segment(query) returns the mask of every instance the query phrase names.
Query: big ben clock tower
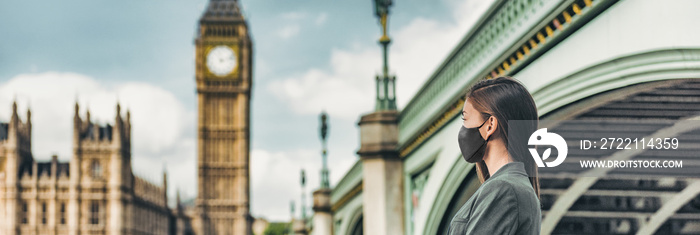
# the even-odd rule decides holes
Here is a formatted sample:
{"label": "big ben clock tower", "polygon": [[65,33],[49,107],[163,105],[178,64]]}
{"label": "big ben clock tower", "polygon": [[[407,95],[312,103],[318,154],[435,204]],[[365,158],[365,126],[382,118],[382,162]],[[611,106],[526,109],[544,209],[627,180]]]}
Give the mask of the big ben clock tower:
{"label": "big ben clock tower", "polygon": [[196,201],[197,214],[193,221],[196,234],[201,235],[228,234],[252,234],[251,229],[252,218],[249,211],[249,158],[250,102],[252,82],[252,45],[247,24],[242,14],[237,0],[210,0],[206,9],[199,22],[199,28],[195,42],[196,48],[196,80],[198,107],[198,195]]}

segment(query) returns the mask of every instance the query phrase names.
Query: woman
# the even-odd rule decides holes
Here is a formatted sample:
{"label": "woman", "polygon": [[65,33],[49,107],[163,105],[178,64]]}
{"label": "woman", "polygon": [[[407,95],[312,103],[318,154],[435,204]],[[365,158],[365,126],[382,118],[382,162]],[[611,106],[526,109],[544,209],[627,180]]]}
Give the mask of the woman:
{"label": "woman", "polygon": [[538,115],[533,98],[521,83],[509,77],[499,77],[494,79],[480,81],[472,86],[466,97],[462,112],[463,123],[458,136],[459,145],[464,159],[468,162],[476,164],[476,171],[482,185],[461,208],[452,219],[447,234],[540,234],[541,212],[539,198],[539,180],[537,174],[537,167],[527,149],[528,137],[537,129]]}

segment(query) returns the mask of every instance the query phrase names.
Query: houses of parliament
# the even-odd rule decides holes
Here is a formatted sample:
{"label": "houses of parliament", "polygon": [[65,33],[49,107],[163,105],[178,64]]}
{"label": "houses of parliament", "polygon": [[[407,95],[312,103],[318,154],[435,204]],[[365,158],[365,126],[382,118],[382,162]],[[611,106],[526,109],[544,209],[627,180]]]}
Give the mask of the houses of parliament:
{"label": "houses of parliament", "polygon": [[19,117],[16,103],[12,106],[10,122],[0,122],[0,234],[68,234],[72,235],[85,234],[193,234],[200,235],[223,234],[252,234],[249,195],[249,111],[252,82],[252,43],[247,24],[242,14],[237,0],[211,0],[199,21],[194,44],[196,51],[195,73],[198,111],[197,126],[197,157],[198,193],[193,205],[183,207],[178,194],[174,208],[168,207],[167,176],[164,172],[163,182],[157,184],[138,177],[132,171],[131,150],[131,123],[129,111],[124,112],[116,105],[116,115],[112,124],[99,125],[91,121],[89,110],[82,111],[76,102],[73,124],[73,152],[69,162],[59,162],[56,155],[46,162],[37,162],[32,153],[32,130],[31,111],[27,109],[25,121]]}

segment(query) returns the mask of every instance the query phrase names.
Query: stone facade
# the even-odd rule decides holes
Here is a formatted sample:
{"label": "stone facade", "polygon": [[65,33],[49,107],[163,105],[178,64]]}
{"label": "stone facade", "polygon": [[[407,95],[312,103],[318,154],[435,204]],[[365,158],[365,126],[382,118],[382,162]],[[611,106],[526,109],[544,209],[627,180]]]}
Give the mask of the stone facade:
{"label": "stone facade", "polygon": [[84,121],[79,115],[79,105],[75,106],[73,145],[73,155],[70,162],[59,162],[56,155],[49,162],[39,162],[35,160],[31,151],[31,112],[27,111],[26,122],[22,122],[17,113],[17,107],[14,103],[10,123],[0,123],[0,234],[186,234],[190,231],[189,220],[179,205],[174,209],[168,208],[167,183],[165,179],[160,187],[134,175],[131,166],[131,127],[129,110],[123,118],[118,104],[114,125],[109,124],[101,126],[91,122],[89,110]]}

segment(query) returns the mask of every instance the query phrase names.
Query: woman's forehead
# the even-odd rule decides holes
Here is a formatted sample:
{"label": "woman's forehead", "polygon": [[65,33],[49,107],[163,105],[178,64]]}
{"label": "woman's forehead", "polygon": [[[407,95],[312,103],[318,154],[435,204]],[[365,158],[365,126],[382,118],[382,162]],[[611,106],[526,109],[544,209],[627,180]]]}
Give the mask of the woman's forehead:
{"label": "woman's forehead", "polygon": [[463,113],[464,111],[469,112],[473,110],[475,110],[475,109],[471,103],[471,102],[468,97],[464,103],[463,108]]}

